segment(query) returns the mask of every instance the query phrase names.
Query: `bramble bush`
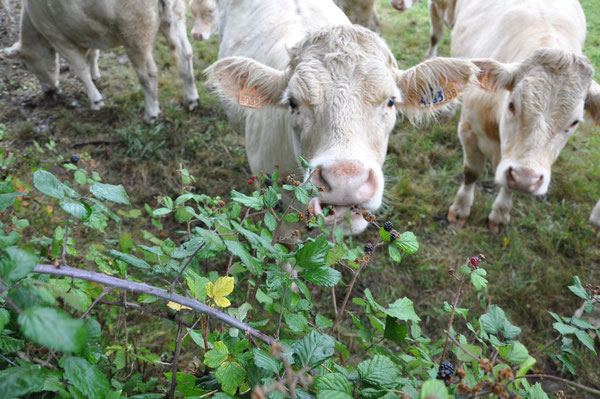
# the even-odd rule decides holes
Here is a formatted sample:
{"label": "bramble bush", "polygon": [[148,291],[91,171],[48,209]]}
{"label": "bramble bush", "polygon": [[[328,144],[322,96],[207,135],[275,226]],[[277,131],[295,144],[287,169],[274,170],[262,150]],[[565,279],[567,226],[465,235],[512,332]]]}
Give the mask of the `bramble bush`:
{"label": "bramble bush", "polygon": [[[356,291],[355,284],[383,256],[398,262],[420,249],[416,236],[410,232],[398,232],[389,221],[380,227],[371,213],[353,209],[380,230],[376,243],[358,243],[356,238],[325,227],[323,215],[316,216],[308,205],[320,188],[292,177],[266,174],[250,177],[251,195],[232,190],[229,200],[203,195],[194,191],[194,177],[181,168],[181,194],[175,198],[162,197],[158,208],[133,209],[123,186],[103,183],[99,174],[85,170],[86,160],[78,158],[62,165],[73,177],[63,183],[50,172],[38,169],[33,175],[33,187],[27,191],[10,176],[0,185],[1,236],[0,241],[0,397],[9,398],[45,392],[63,398],[150,398],[175,397],[198,398],[415,398],[428,399],[490,397],[548,398],[539,383],[529,383],[527,379],[553,378],[598,395],[599,391],[558,377],[527,374],[541,355],[562,363],[567,373],[575,374],[579,359],[576,345],[595,353],[593,335],[599,332],[583,319],[554,315],[557,338],[534,354],[519,341],[520,328],[511,324],[501,307],[489,303],[484,314],[475,315],[459,304],[465,289],[487,292],[485,256],[470,256],[458,270],[448,270],[456,287],[455,296],[440,305],[449,316],[444,338],[435,341],[423,335],[411,299],[403,297],[390,304],[378,304],[370,290]],[[136,311],[148,318],[165,319],[172,330],[169,352],[155,353],[127,334],[127,313]],[[25,219],[19,219],[18,209],[27,200],[57,223],[51,236],[42,235]],[[598,290],[584,287],[576,276],[568,289],[585,301],[588,313],[600,298]],[[125,232],[123,219],[136,221],[140,231]],[[456,331],[455,318],[463,318],[466,331]],[[333,288],[344,294],[336,299]],[[301,158],[304,168],[312,168]]]}

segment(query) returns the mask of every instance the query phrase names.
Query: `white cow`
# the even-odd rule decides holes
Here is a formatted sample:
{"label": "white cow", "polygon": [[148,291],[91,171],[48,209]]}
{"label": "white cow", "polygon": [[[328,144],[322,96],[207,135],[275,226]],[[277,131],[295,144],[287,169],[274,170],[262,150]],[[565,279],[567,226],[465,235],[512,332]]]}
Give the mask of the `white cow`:
{"label": "white cow", "polygon": [[457,0],[428,0],[429,17],[430,27],[430,43],[426,55],[426,59],[432,58],[437,56],[437,49],[443,37],[444,30],[444,26],[448,27],[450,30],[453,28],[455,20],[455,9]]}
{"label": "white cow", "polygon": [[57,91],[59,70],[58,53],[65,58],[74,72],[84,84],[93,110],[103,107],[103,98],[92,81],[100,77],[97,65],[98,49],[108,49],[123,45],[134,67],[143,90],[146,104],[144,120],[152,124],[158,117],[159,113],[157,70],[152,53],[157,31],[161,31],[165,36],[174,56],[178,61],[180,73],[184,82],[184,105],[191,110],[197,105],[198,95],[194,81],[191,46],[187,38],[185,19],[185,0],[110,0],[81,2],[76,0],[24,0],[21,16],[20,40],[11,47],[0,51],[0,56],[22,60],[30,71],[38,77],[44,92]]}
{"label": "white cow", "polygon": [[350,227],[343,221],[347,212],[359,207],[374,211],[381,206],[384,187],[382,167],[384,161],[389,135],[395,123],[397,109],[416,116],[431,112],[432,106],[438,106],[452,98],[468,84],[474,70],[473,64],[465,60],[441,59],[431,60],[405,71],[398,69],[396,62],[384,41],[370,30],[350,23],[347,17],[329,0],[221,0],[219,4],[219,34],[221,38],[219,60],[207,70],[209,82],[221,99],[228,116],[245,134],[246,149],[251,169],[256,172],[278,170],[284,175],[291,172],[307,173],[298,163],[298,155],[302,155],[318,169],[312,176],[312,182],[326,189],[311,203],[317,213],[327,205],[333,206],[336,214],[325,218],[328,224],[345,228],[347,232],[359,233],[368,225],[359,212],[350,212]]}
{"label": "white cow", "polygon": [[194,40],[208,40],[213,32],[215,30],[218,16],[217,0],[189,0],[189,7],[191,12],[194,17],[194,24],[191,33]]}
{"label": "white cow", "polygon": [[409,9],[415,5],[419,0],[390,0],[390,5],[394,8],[399,11],[405,11]]}
{"label": "white cow", "polygon": [[334,0],[337,6],[342,9],[351,22],[357,24],[364,26],[375,31],[377,31],[379,27],[379,19],[375,7],[375,0]]}
{"label": "white cow", "polygon": [[600,86],[593,81],[594,69],[586,57],[581,54],[586,32],[586,24],[584,14],[578,0],[457,0],[451,42],[451,54],[460,58],[489,57],[493,59],[474,61],[482,70],[479,76],[482,88],[465,92],[459,126],[459,134],[464,154],[464,180],[448,213],[448,221],[462,227],[469,216],[474,196],[475,181],[482,175],[486,158],[491,160],[495,171],[495,181],[501,188],[489,216],[489,229],[497,233],[509,222],[512,192],[517,191],[533,195],[542,195],[547,192],[551,177],[551,166],[583,118],[585,109],[594,121],[600,122]]}

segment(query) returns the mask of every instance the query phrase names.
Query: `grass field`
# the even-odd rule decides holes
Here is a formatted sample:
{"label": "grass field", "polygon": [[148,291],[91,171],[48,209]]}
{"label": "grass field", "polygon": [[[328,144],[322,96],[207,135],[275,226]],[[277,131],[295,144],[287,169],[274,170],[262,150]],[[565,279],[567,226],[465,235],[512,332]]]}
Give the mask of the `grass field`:
{"label": "grass field", "polygon": [[[542,198],[515,195],[511,223],[504,234],[494,235],[488,232],[486,218],[497,190],[478,182],[475,202],[467,226],[458,230],[446,227],[445,215],[460,184],[462,171],[462,153],[456,133],[457,117],[437,125],[415,127],[399,121],[392,135],[384,168],[386,175],[386,205],[378,216],[379,220],[392,220],[401,230],[412,230],[420,238],[421,248],[416,255],[405,258],[399,266],[380,261],[359,283],[358,291],[368,287],[384,304],[404,295],[412,299],[428,334],[439,337],[446,322],[442,304],[450,300],[455,287],[448,277],[448,268],[457,266],[469,256],[484,253],[488,260],[489,293],[479,296],[470,291],[465,292],[461,305],[479,312],[492,302],[503,306],[513,323],[524,328],[523,340],[532,348],[553,337],[551,311],[568,316],[579,306],[578,300],[566,290],[572,276],[578,275],[584,283],[600,284],[600,233],[586,222],[590,212],[600,195],[600,128],[585,123],[568,143],[553,168],[553,178],[548,194]],[[200,93],[200,107],[192,113],[183,111],[181,84],[163,40],[159,42],[155,54],[160,73],[160,97],[163,117],[157,125],[149,127],[141,122],[143,97],[132,67],[118,62],[123,50],[103,53],[100,62],[102,77],[99,89],[108,100],[105,108],[98,112],[90,112],[83,88],[64,64],[60,82],[65,93],[56,103],[40,98],[37,80],[19,65],[0,61],[0,167],[3,179],[10,174],[30,189],[32,171],[40,167],[49,168],[64,179],[68,176],[59,165],[73,154],[80,154],[83,163],[99,173],[106,182],[124,185],[132,199],[133,207],[142,209],[145,203],[155,205],[161,195],[175,195],[179,189],[177,170],[180,164],[197,177],[197,191],[227,197],[231,189],[247,191],[246,181],[250,173],[245,156],[242,137],[230,127],[216,99],[204,89],[202,70],[216,59],[218,40],[214,37],[207,42],[194,42],[196,76]],[[389,44],[401,67],[407,68],[422,60],[428,45],[428,15],[425,1],[401,15],[382,0],[377,5],[381,23],[381,34]],[[600,82],[600,8],[595,0],[581,0],[589,22],[585,52],[597,69],[596,80]],[[28,206],[17,210],[17,215],[31,220],[30,235],[50,234],[55,227],[53,218],[43,213],[33,195]],[[590,358],[578,371],[579,378],[586,383],[600,387],[600,360]],[[8,25],[4,16],[0,28],[0,47],[10,46],[17,38],[17,25]],[[135,231],[150,227],[127,219],[121,229]],[[141,337],[160,345],[160,337],[166,331],[155,331],[152,336]],[[366,242],[372,240],[377,232],[369,230],[356,239]],[[440,56],[449,55],[447,34],[440,48]],[[557,365],[547,363],[538,366],[549,372],[558,373]],[[493,182],[493,171],[488,167],[483,183]],[[136,329],[142,335],[142,324]]]}

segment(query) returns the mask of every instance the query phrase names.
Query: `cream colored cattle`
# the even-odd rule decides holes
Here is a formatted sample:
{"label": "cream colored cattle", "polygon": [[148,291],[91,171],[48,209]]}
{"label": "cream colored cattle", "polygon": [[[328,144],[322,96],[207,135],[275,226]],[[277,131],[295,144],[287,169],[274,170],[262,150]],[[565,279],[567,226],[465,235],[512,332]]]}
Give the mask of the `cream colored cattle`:
{"label": "cream colored cattle", "polygon": [[194,22],[191,33],[194,40],[208,40],[213,32],[215,30],[218,16],[217,0],[189,0],[189,7],[191,12],[194,17]]}
{"label": "cream colored cattle", "polygon": [[364,26],[375,31],[377,31],[379,27],[379,19],[375,7],[375,0],[334,0],[337,6],[342,9],[351,22],[357,24]]}
{"label": "cream colored cattle", "polygon": [[415,5],[419,0],[390,0],[390,5],[394,8],[399,11],[404,11],[409,9]]}
{"label": "cream colored cattle", "polygon": [[430,27],[430,43],[426,55],[426,59],[432,58],[437,56],[437,49],[443,37],[444,30],[444,26],[448,27],[450,30],[453,28],[455,19],[455,9],[457,0],[428,0],[429,17]]}
{"label": "cream colored cattle", "polygon": [[[465,60],[447,59],[430,60],[407,70],[398,69],[396,61],[384,41],[372,31],[351,23],[339,8],[330,0],[224,0],[219,2],[219,34],[221,41],[218,61],[207,70],[209,83],[221,99],[228,116],[245,135],[246,150],[250,166],[253,172],[278,170],[284,175],[294,172],[308,178],[308,171],[301,167],[297,157],[301,155],[317,168],[310,181],[326,189],[311,203],[317,213],[330,204],[336,212],[325,219],[330,227],[337,225],[352,233],[360,233],[368,225],[356,208],[364,208],[374,211],[381,205],[384,188],[383,167],[389,135],[395,123],[398,109],[417,118],[450,99],[468,83],[474,70],[473,64]],[[347,225],[344,220],[348,211],[351,225]]]}
{"label": "cream colored cattle", "polygon": [[161,31],[165,36],[174,56],[178,61],[180,74],[184,82],[184,105],[191,110],[197,105],[198,95],[194,82],[191,46],[187,38],[185,22],[185,4],[183,0],[109,0],[86,2],[70,0],[24,0],[21,16],[20,40],[11,47],[0,52],[3,57],[22,60],[30,71],[38,77],[44,92],[57,91],[59,74],[58,53],[65,58],[74,72],[84,84],[93,110],[101,109],[104,100],[92,80],[100,78],[97,63],[98,49],[108,49],[123,45],[135,69],[144,93],[146,106],[144,118],[147,122],[154,122],[159,115],[157,70],[152,53],[157,31]]}
{"label": "cream colored cattle", "polygon": [[475,182],[482,175],[486,158],[492,161],[495,172],[495,181],[501,187],[489,217],[489,226],[492,231],[499,231],[509,222],[512,191],[535,195],[546,194],[551,178],[551,166],[584,117],[584,109],[595,122],[600,122],[600,87],[593,80],[594,70],[588,59],[581,54],[586,32],[585,18],[579,2],[575,0],[458,0],[456,4],[455,23],[452,31],[451,52],[453,56],[470,58],[483,57],[491,58],[473,62],[482,69],[479,79],[483,88],[472,90],[464,94],[459,129],[459,135],[464,154],[464,180],[448,213],[448,220],[458,226],[465,225],[473,201]]}

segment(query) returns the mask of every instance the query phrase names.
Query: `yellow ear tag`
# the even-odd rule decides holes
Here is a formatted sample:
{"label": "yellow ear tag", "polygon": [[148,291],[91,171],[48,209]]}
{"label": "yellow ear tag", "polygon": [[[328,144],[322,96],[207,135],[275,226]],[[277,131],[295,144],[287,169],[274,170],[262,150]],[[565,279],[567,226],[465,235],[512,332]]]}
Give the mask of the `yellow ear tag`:
{"label": "yellow ear tag", "polygon": [[480,77],[478,77],[480,85],[480,88],[487,91],[495,91],[495,86],[492,80],[491,79],[491,75],[489,72]]}
{"label": "yellow ear tag", "polygon": [[257,109],[261,107],[263,102],[261,96],[257,95],[257,91],[255,87],[254,88],[248,89],[245,88],[240,91],[238,98],[238,103],[242,106]]}
{"label": "yellow ear tag", "polygon": [[455,99],[460,95],[459,91],[454,83],[448,82],[445,87],[438,86],[435,90],[431,88],[430,98],[426,98],[425,96],[421,96],[420,101],[420,106],[423,107],[432,106],[436,106],[441,105]]}

